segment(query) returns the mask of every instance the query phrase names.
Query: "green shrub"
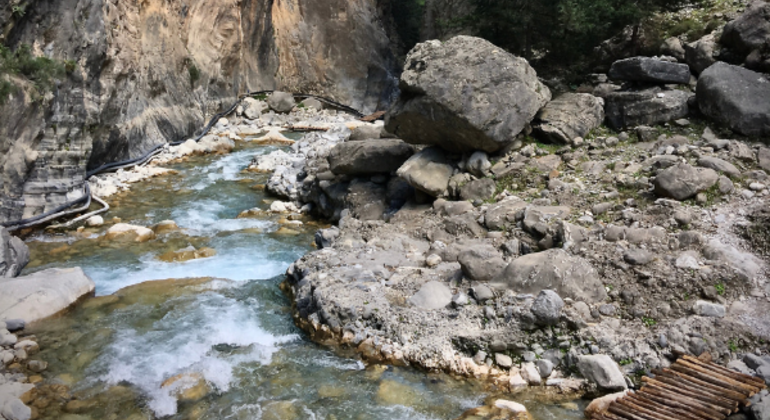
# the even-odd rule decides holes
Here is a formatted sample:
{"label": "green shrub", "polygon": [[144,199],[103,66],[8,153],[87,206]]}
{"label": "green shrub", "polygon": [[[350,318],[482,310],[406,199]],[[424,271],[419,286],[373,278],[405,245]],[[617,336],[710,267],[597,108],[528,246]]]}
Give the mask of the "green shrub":
{"label": "green shrub", "polygon": [[28,44],[22,44],[15,52],[4,46],[0,46],[0,76],[8,74],[16,75],[25,77],[32,81],[38,91],[46,91],[51,89],[56,79],[65,75],[67,66],[62,62],[44,57],[34,57]]}
{"label": "green shrub", "polygon": [[201,73],[200,71],[195,64],[191,63],[188,66],[188,71],[189,73],[191,86],[193,86],[199,81],[201,77]]}

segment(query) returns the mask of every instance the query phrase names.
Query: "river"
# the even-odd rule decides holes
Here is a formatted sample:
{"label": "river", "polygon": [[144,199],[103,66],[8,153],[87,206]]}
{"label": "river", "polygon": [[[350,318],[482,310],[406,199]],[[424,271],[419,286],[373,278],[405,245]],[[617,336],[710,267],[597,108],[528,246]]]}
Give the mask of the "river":
{"label": "river", "polygon": [[[106,216],[107,226],[62,234],[38,234],[27,239],[33,259],[24,274],[52,267],[80,266],[95,281],[97,297],[84,302],[64,316],[42,322],[26,331],[37,335],[41,349],[40,358],[50,363],[44,375],[51,403],[37,407],[41,419],[85,420],[166,418],[180,419],[453,419],[468,409],[481,405],[495,391],[477,382],[400,367],[366,366],[352,354],[314,344],[292,323],[290,303],[278,288],[287,266],[312,248],[313,233],[322,225],[307,218],[289,225],[283,216],[263,214],[253,218],[237,218],[242,211],[257,207],[267,209],[271,199],[260,188],[268,176],[244,171],[254,155],[274,151],[275,147],[239,141],[234,151],[228,155],[200,156],[169,166],[175,173],[136,184],[131,190],[109,199],[113,208]],[[103,234],[113,219],[148,227],[164,220],[174,220],[182,230],[159,235],[157,239],[144,243],[123,243],[104,241]],[[581,404],[539,404],[534,396],[519,396],[515,398],[526,405],[537,420],[582,418]],[[215,249],[216,256],[184,262],[163,262],[159,256],[188,247]],[[75,396],[76,401],[63,406],[53,403],[58,394]]]}

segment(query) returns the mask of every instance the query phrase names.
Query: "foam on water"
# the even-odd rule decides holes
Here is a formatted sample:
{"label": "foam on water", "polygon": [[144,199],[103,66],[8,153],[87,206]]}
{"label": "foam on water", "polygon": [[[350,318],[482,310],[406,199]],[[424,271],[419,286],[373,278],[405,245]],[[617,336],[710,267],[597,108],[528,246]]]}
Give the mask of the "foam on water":
{"label": "foam on water", "polygon": [[[248,305],[213,291],[199,294],[192,302],[186,302],[168,313],[149,327],[141,330],[127,326],[118,330],[113,342],[92,366],[97,378],[113,386],[125,381],[139,388],[148,398],[148,405],[157,416],[168,416],[176,413],[178,403],[168,387],[160,388],[163,381],[180,374],[196,374],[201,376],[219,393],[227,392],[233,379],[233,368],[244,363],[269,363],[279,344],[299,339],[296,335],[276,336],[265,331],[260,325],[257,319],[258,306]],[[233,354],[216,350],[215,346],[224,344],[239,350]],[[174,306],[174,302],[167,302],[163,304]]]}

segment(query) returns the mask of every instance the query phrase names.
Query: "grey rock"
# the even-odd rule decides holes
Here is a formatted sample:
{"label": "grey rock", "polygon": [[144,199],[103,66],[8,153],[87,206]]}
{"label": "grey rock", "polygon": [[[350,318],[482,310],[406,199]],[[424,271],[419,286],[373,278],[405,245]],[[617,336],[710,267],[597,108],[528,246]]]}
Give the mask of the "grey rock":
{"label": "grey rock", "polygon": [[697,315],[708,317],[723,318],[726,313],[726,308],[722,305],[700,300],[695,302],[693,306],[693,312]]}
{"label": "grey rock", "polygon": [[490,170],[492,166],[489,160],[487,153],[481,151],[477,151],[470,156],[467,163],[467,168],[470,173],[478,177],[483,177],[489,174]]}
{"label": "grey rock", "polygon": [[606,124],[615,129],[619,129],[641,125],[654,125],[686,117],[689,113],[689,107],[688,102],[694,94],[679,90],[662,90],[658,87],[638,90],[612,92],[605,97],[605,104]]}
{"label": "grey rock", "polygon": [[270,108],[275,111],[281,113],[286,113],[291,112],[294,107],[295,107],[296,103],[292,94],[287,92],[275,91],[267,98],[267,103]]}
{"label": "grey rock", "polygon": [[554,363],[547,359],[539,359],[535,361],[536,365],[541,377],[545,378],[549,377],[552,373],[554,368]]}
{"label": "grey rock", "polygon": [[728,177],[724,176],[720,176],[718,183],[718,188],[720,193],[724,195],[731,194],[735,191],[735,187],[732,181]]}
{"label": "grey rock", "polygon": [[[457,36],[445,42],[434,40],[418,44],[408,54],[400,82],[401,96],[386,116],[386,130],[410,143],[439,145],[447,150],[460,152],[480,150],[494,153],[509,144],[530,122],[535,115],[551,98],[550,90],[538,80],[535,72],[524,59],[514,56],[482,39],[468,36]],[[470,97],[466,92],[475,92]]]}
{"label": "grey rock", "polygon": [[323,104],[320,100],[313,98],[308,98],[303,100],[300,104],[303,107],[309,109],[314,109],[320,111],[324,109],[324,105]]}
{"label": "grey rock", "polygon": [[684,231],[679,234],[678,238],[680,246],[680,248],[686,248],[695,246],[699,246],[703,244],[703,236],[699,232],[695,231]]}
{"label": "grey rock", "polygon": [[728,362],[726,366],[728,369],[751,376],[753,376],[753,372],[743,361],[739,360],[733,360]]}
{"label": "grey rock", "polygon": [[526,201],[516,198],[509,197],[497,203],[490,205],[485,214],[485,223],[488,229],[493,230],[502,230],[514,223],[515,223],[515,217],[518,212],[524,209],[529,205]]}
{"label": "grey rock", "polygon": [[525,351],[521,353],[522,360],[525,362],[533,362],[536,360],[537,356],[535,352],[531,351]]}
{"label": "grey rock", "polygon": [[398,139],[377,139],[374,140],[350,141],[338,144],[330,151],[328,159],[331,171],[336,174],[352,175],[356,176],[396,172],[414,153],[414,147]]}
{"label": "grey rock", "polygon": [[244,112],[244,116],[248,119],[254,120],[260,118],[260,117],[267,106],[266,102],[256,100],[256,99],[250,97],[246,97],[243,102]]}
{"label": "grey rock", "polygon": [[49,269],[25,276],[0,280],[0,289],[4,291],[0,296],[0,319],[21,319],[28,323],[51,316],[67,308],[82,297],[93,293],[95,289],[95,283],[79,268],[68,268],[66,269]]}
{"label": "grey rock", "polygon": [[752,370],[756,370],[760,367],[766,365],[770,365],[770,363],[768,363],[760,357],[756,355],[751,353],[747,353],[742,359],[745,364]]}
{"label": "grey rock", "polygon": [[679,38],[674,37],[670,37],[663,41],[660,47],[660,50],[662,54],[676,58],[679,61],[684,63],[686,55],[685,49],[682,42]]}
{"label": "grey rock", "polygon": [[0,227],[0,278],[6,278],[15,277],[19,275],[23,269],[29,262],[30,256],[28,248],[24,242],[15,236],[11,236],[5,228]]}
{"label": "grey rock", "polygon": [[471,290],[473,296],[479,303],[483,303],[489,300],[494,299],[494,294],[492,290],[488,287],[484,285],[475,285]]}
{"label": "grey rock", "polygon": [[435,310],[443,308],[450,304],[452,300],[452,294],[448,286],[443,283],[435,281],[431,281],[424,284],[416,294],[409,298],[409,302],[416,307],[426,310]]}
{"label": "grey rock", "polygon": [[666,335],[664,334],[660,334],[658,339],[658,343],[661,348],[666,348],[668,345],[668,340]]}
{"label": "grey rock", "polygon": [[5,327],[8,331],[13,332],[17,331],[22,330],[25,328],[26,324],[24,320],[22,319],[7,319],[2,322],[4,322],[6,326]]}
{"label": "grey rock", "polygon": [[764,147],[760,147],[757,155],[757,159],[759,167],[766,172],[770,172],[770,148]]}
{"label": "grey rock", "polygon": [[[444,201],[443,199],[439,199],[434,202],[434,207],[440,214],[450,216],[455,216],[463,214],[474,210],[473,204],[467,201],[451,202],[453,201]],[[442,202],[440,206],[438,202]]]}
{"label": "grey rock", "polygon": [[470,302],[468,295],[462,292],[458,293],[452,297],[452,305],[455,307],[461,307],[469,304]]}
{"label": "grey rock", "polygon": [[336,226],[326,229],[322,229],[316,232],[314,239],[316,244],[319,249],[327,248],[332,246],[333,242],[338,238],[340,234],[340,230]]}
{"label": "grey rock", "polygon": [[614,316],[616,312],[616,307],[612,304],[604,304],[600,306],[599,306],[598,310],[601,315],[608,316]]}
{"label": "grey rock", "polygon": [[645,265],[653,261],[655,257],[653,253],[647,250],[639,248],[631,248],[624,253],[624,260],[630,264],[635,265]]}
{"label": "grey rock", "polygon": [[672,198],[680,201],[693,197],[699,193],[707,190],[717,183],[719,176],[714,170],[707,168],[696,168],[684,163],[679,164],[664,170],[657,175],[653,183],[657,195]]}
{"label": "grey rock", "polygon": [[608,74],[610,78],[616,80],[659,83],[664,84],[687,84],[690,79],[690,70],[689,65],[669,62],[647,57],[634,57],[626,59],[620,60],[613,63]]}
{"label": "grey rock", "polygon": [[511,358],[511,357],[508,356],[500,353],[496,353],[495,356],[495,363],[500,367],[505,369],[509,369],[513,366],[513,362]]}
{"label": "grey rock", "polygon": [[505,285],[520,293],[538,293],[543,290],[549,289],[554,291],[560,296],[590,303],[603,301],[606,297],[606,292],[595,270],[588,261],[580,257],[573,256],[561,249],[552,249],[545,251],[526,255],[513,260],[494,281]]}
{"label": "grey rock", "polygon": [[542,290],[533,303],[531,311],[537,320],[538,324],[546,326],[555,325],[557,324],[561,315],[561,311],[564,306],[564,302],[558,294],[551,290]]}
{"label": "grey rock", "polygon": [[505,262],[498,251],[494,247],[488,246],[479,246],[461,251],[458,255],[458,261],[465,276],[472,280],[490,280],[496,277],[506,266]]}
{"label": "grey rock", "polygon": [[740,56],[745,57],[755,50],[761,49],[770,43],[770,4],[764,2],[758,1],[752,3],[741,16],[727,24],[724,29],[720,41],[721,44]]}
{"label": "grey rock", "polygon": [[534,135],[545,142],[557,144],[571,144],[576,137],[584,137],[592,130],[601,125],[604,119],[604,99],[589,94],[581,93],[566,93],[559,96],[545,106],[537,115],[536,119],[537,123],[533,125]]}
{"label": "grey rock", "polygon": [[712,169],[718,172],[720,172],[731,177],[738,177],[741,175],[741,171],[736,167],[732,164],[724,160],[715,157],[703,156],[698,161],[698,166]]}
{"label": "grey rock", "polygon": [[31,408],[25,405],[20,399],[16,398],[11,398],[5,401],[4,400],[4,404],[0,409],[0,413],[4,417],[9,420],[29,420],[32,415]]}
{"label": "grey rock", "polygon": [[741,251],[734,247],[714,239],[704,246],[703,251],[703,255],[708,259],[714,261],[718,261],[733,268],[740,279],[744,281],[749,281],[755,277],[760,271],[760,262],[753,254]]}
{"label": "grey rock", "polygon": [[607,391],[618,391],[627,389],[626,381],[618,365],[608,355],[584,355],[578,357],[577,366],[581,374],[588,380],[597,384],[600,389]]}
{"label": "grey rock", "polygon": [[694,42],[684,45],[686,61],[695,75],[700,74],[706,69],[712,65],[717,61],[715,57],[719,50],[714,35],[710,34]]}
{"label": "grey rock", "polygon": [[750,407],[750,411],[754,419],[755,420],[770,420],[770,398],[764,398],[760,403],[754,404]]}
{"label": "grey rock", "polygon": [[382,138],[383,126],[375,124],[360,124],[362,125],[357,125],[351,129],[351,134],[349,140],[369,140]]}
{"label": "grey rock", "polygon": [[480,200],[485,201],[491,199],[495,194],[497,190],[497,186],[494,180],[488,178],[484,178],[468,182],[460,188],[460,199],[470,201]]}
{"label": "grey rock", "polygon": [[702,113],[718,122],[726,125],[735,131],[744,135],[757,137],[770,136],[770,82],[767,76],[747,69],[721,62],[718,62],[704,71],[698,81],[697,92],[697,102]]}
{"label": "grey rock", "polygon": [[397,174],[413,187],[434,197],[437,197],[445,192],[449,184],[449,180],[453,173],[454,168],[442,150],[436,147],[430,147],[419,152],[410,158],[398,169]]}

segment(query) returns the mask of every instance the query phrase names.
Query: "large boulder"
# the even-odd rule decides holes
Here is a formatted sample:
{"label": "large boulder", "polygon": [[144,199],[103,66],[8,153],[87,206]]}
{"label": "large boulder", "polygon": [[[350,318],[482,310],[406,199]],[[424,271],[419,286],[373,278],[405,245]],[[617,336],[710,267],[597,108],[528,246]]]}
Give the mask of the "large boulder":
{"label": "large boulder", "polygon": [[281,113],[286,113],[291,112],[294,107],[295,107],[296,103],[292,94],[287,92],[275,91],[267,99],[267,104],[273,111]]}
{"label": "large boulder", "polygon": [[0,290],[4,291],[0,295],[0,320],[7,319],[21,319],[28,323],[46,318],[66,309],[81,298],[94,292],[96,284],[79,268],[69,268],[65,269],[49,269],[25,276],[9,279],[0,279]]}
{"label": "large boulder", "polygon": [[457,36],[445,42],[433,40],[419,44],[408,54],[400,81],[401,95],[386,117],[386,130],[410,143],[439,145],[446,150],[461,152],[480,150],[494,153],[509,144],[531,121],[536,114],[551,98],[550,90],[538,80],[536,73],[525,59],[512,55],[483,39],[467,36]]}
{"label": "large boulder", "polygon": [[24,242],[18,238],[10,235],[5,228],[0,227],[0,278],[5,278],[16,277],[29,262],[30,257],[28,248]]}
{"label": "large boulder", "polygon": [[380,173],[390,173],[396,171],[410,157],[414,154],[414,147],[398,139],[377,139],[373,140],[353,141],[338,144],[332,148],[328,157],[331,171],[336,174],[355,175],[368,175]]}
{"label": "large boulder", "polygon": [[627,389],[627,385],[624,377],[618,365],[608,355],[584,355],[578,357],[577,366],[581,374],[588,380],[595,383],[599,389],[607,391],[617,391]]}
{"label": "large boulder", "polygon": [[717,183],[719,179],[719,174],[711,168],[696,168],[683,162],[664,170],[657,175],[653,183],[655,188],[655,191],[659,196],[672,198],[680,201],[693,197],[699,193],[709,189]]}
{"label": "large boulder", "polygon": [[607,94],[605,98],[605,106],[606,122],[611,128],[618,129],[643,125],[654,125],[682,118],[688,115],[689,111],[688,101],[694,94],[680,90],[664,90],[656,87],[638,90],[626,91],[618,91]]}
{"label": "large boulder", "polygon": [[626,59],[617,61],[613,63],[608,74],[610,78],[616,80],[640,82],[647,82],[665,84],[687,84],[690,79],[690,70],[688,65],[655,59],[647,57],[633,57]]}
{"label": "large boulder", "polygon": [[714,35],[711,34],[691,43],[685,44],[684,48],[685,52],[685,58],[687,63],[695,74],[699,74],[712,65],[717,61],[715,57],[716,53],[718,53],[718,47]]}
{"label": "large boulder", "polygon": [[423,150],[408,159],[397,171],[397,175],[403,179],[413,187],[434,197],[437,197],[445,192],[449,184],[449,180],[453,173],[454,169],[450,161],[441,149],[435,147],[431,147]]}
{"label": "large boulder", "polygon": [[577,137],[584,137],[592,130],[601,125],[604,119],[604,100],[590,94],[580,93],[565,93],[548,103],[538,114],[536,118],[537,122],[533,127],[535,135],[543,141],[558,144],[569,144]]}
{"label": "large boulder", "polygon": [[735,20],[728,23],[723,30],[720,43],[739,56],[745,57],[754,51],[770,46],[770,3],[759,1],[755,1],[751,5],[742,15]]}
{"label": "large boulder", "polygon": [[607,296],[606,291],[595,270],[588,261],[580,257],[571,255],[562,249],[552,249],[542,252],[529,254],[515,259],[495,278],[493,282],[503,284],[517,292],[534,294],[546,289],[553,290],[562,297],[592,303],[602,302]]}
{"label": "large boulder", "polygon": [[697,86],[697,101],[701,112],[711,118],[746,136],[765,137],[770,135],[770,77],[747,69],[722,62],[718,62],[707,69],[702,73]]}

